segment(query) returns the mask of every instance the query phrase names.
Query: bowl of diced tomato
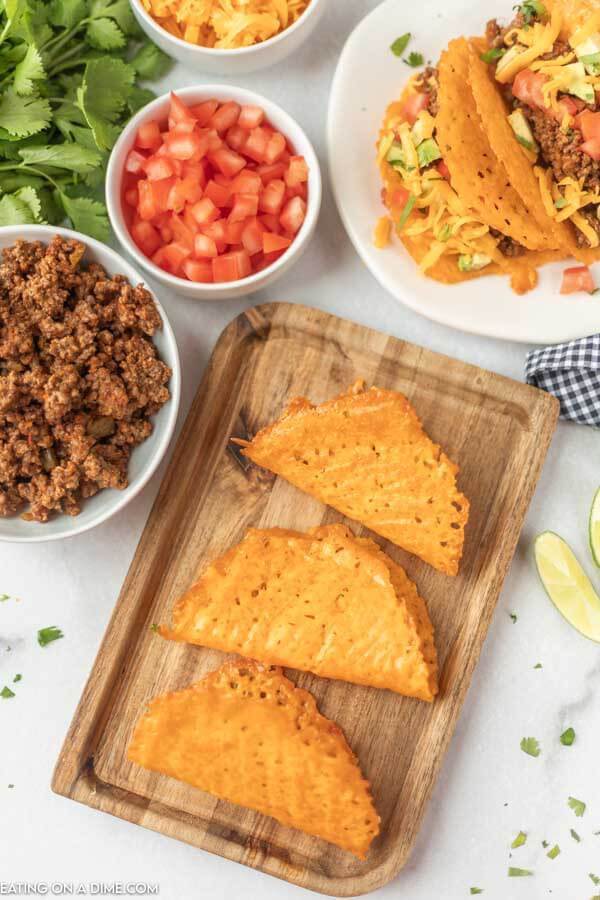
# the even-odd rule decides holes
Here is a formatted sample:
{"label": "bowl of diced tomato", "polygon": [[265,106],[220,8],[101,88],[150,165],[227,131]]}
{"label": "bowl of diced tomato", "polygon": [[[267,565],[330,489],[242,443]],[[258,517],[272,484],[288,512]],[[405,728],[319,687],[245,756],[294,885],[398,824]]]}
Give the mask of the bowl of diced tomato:
{"label": "bowl of diced tomato", "polygon": [[315,229],[321,202],[321,177],[317,157],[304,131],[286,112],[266,98],[244,89],[221,84],[182,89],[160,97],[143,108],[127,125],[112,151],[107,172],[107,204],[112,227],[124,247],[154,278],[179,293],[201,299],[226,299],[258,291],[285,273],[303,253]]}

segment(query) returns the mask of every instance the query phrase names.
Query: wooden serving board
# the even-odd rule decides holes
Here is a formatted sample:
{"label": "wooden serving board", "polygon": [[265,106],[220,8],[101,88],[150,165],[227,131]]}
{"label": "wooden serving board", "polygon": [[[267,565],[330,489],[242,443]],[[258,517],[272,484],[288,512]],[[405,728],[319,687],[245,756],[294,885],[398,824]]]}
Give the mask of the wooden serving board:
{"label": "wooden serving board", "polygon": [[[557,420],[557,400],[533,388],[310,308],[272,303],[248,310],[227,327],[215,348],[132,563],[107,632],[56,767],[52,785],[55,792],[316,891],[347,897],[374,890],[396,875],[410,854],[429,796],[458,717]],[[459,486],[472,501],[460,575],[451,579],[374,535],[417,583],[434,623],[441,670],[441,693],[432,705],[387,692],[287,670],[292,679],[315,695],[321,712],[341,726],[370,783],[383,826],[366,862],[270,819],[126,762],[126,751],[134,725],[152,696],[184,687],[221,664],[223,653],[165,641],[152,632],[151,623],[168,621],[171,606],[205,565],[241,539],[247,526],[304,528],[341,519],[338,513],[246,461],[229,442],[231,436],[248,437],[277,417],[291,398],[303,394],[318,403],[344,390],[360,376],[369,384],[403,391],[414,405],[429,435],[460,465]]]}

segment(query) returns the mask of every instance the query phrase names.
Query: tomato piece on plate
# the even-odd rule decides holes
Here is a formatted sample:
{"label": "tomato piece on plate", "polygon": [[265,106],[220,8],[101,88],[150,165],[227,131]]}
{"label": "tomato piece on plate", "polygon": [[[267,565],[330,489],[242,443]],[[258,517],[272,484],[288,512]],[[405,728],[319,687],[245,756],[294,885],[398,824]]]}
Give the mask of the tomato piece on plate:
{"label": "tomato piece on plate", "polygon": [[242,235],[247,223],[246,219],[233,222],[228,219],[225,225],[225,239],[227,244],[232,245],[238,245],[242,243]]}
{"label": "tomato piece on plate", "polygon": [[157,155],[155,154],[146,159],[144,165],[144,170],[147,178],[152,181],[159,180],[173,176],[176,172],[176,168],[173,160],[164,155]]}
{"label": "tomato piece on plate", "polygon": [[530,107],[539,108],[544,108],[544,97],[542,89],[547,80],[546,76],[540,73],[536,73],[529,69],[523,69],[515,77],[512,87],[512,92],[514,96]]}
{"label": "tomato piece on plate", "polygon": [[588,140],[581,144],[579,149],[594,160],[600,160],[600,139],[597,138]]}
{"label": "tomato piece on plate", "polygon": [[273,215],[277,215],[281,210],[284,200],[286,187],[283,180],[276,179],[269,182],[260,196],[259,203],[259,207],[262,212]]}
{"label": "tomato piece on plate", "polygon": [[265,232],[262,237],[262,251],[266,254],[283,251],[291,245],[291,239],[283,236],[267,232]]}
{"label": "tomato piece on plate", "polygon": [[254,256],[262,251],[262,246],[263,236],[266,230],[264,225],[255,217],[250,219],[246,222],[242,223],[243,229],[241,233],[241,243],[250,256]]}
{"label": "tomato piece on plate", "polygon": [[217,220],[220,216],[220,212],[211,199],[207,196],[205,196],[191,207],[191,213],[199,225],[205,225]]}
{"label": "tomato piece on plate", "polygon": [[260,164],[265,162],[265,155],[270,137],[269,131],[262,127],[258,127],[251,130],[244,148],[244,154],[251,159]]}
{"label": "tomato piece on plate", "polygon": [[194,243],[194,256],[198,258],[215,258],[218,254],[216,243],[211,237],[203,233],[195,234]]}
{"label": "tomato piece on plate", "polygon": [[231,184],[231,191],[235,194],[258,194],[262,188],[262,181],[260,177],[257,173],[246,168],[239,173],[233,180]]}
{"label": "tomato piece on plate", "polygon": [[161,236],[156,228],[150,222],[138,220],[132,225],[131,232],[133,238],[135,242],[145,255],[151,257],[162,244]]}
{"label": "tomato piece on plate", "polygon": [[125,164],[125,171],[131,174],[140,174],[143,172],[147,157],[135,150],[131,150],[128,154]]}
{"label": "tomato piece on plate", "polygon": [[268,164],[272,164],[278,161],[282,156],[286,150],[286,141],[284,136],[280,132],[275,132],[270,138],[267,144],[264,154],[264,162]]}
{"label": "tomato piece on plate", "polygon": [[212,266],[210,261],[204,260],[197,260],[189,258],[183,262],[182,268],[184,273],[189,280],[197,282],[204,282],[209,283],[213,281]]}
{"label": "tomato piece on plate", "polygon": [[190,131],[196,126],[196,119],[193,115],[190,110],[180,98],[173,92],[170,93],[170,103],[168,119],[169,130],[181,125],[183,129]]}
{"label": "tomato piece on plate", "polygon": [[228,130],[225,136],[225,141],[231,149],[237,152],[243,152],[248,136],[248,132],[237,124]]}
{"label": "tomato piece on plate", "polygon": [[165,136],[165,145],[169,156],[177,160],[192,160],[197,161],[203,158],[208,151],[209,140],[207,135],[196,132],[183,132],[176,128],[169,132]]}
{"label": "tomato piece on plate", "polygon": [[299,197],[294,197],[285,204],[280,216],[280,221],[283,227],[288,233],[295,234],[298,232],[304,221],[306,213],[307,206],[306,202]]}
{"label": "tomato piece on plate", "polygon": [[215,282],[222,282],[233,281],[245,278],[251,273],[251,266],[250,257],[244,249],[223,254],[212,260],[213,277]]}
{"label": "tomato piece on plate", "polygon": [[220,133],[224,133],[238,122],[241,108],[239,104],[233,101],[228,101],[219,107],[212,116],[209,123],[209,127],[213,128]]}
{"label": "tomato piece on plate", "polygon": [[229,221],[233,223],[241,221],[249,217],[257,216],[258,210],[258,194],[236,194],[234,197],[234,204],[229,216]]}
{"label": "tomato piece on plate", "polygon": [[408,97],[404,103],[402,110],[404,117],[410,124],[414,124],[420,112],[426,109],[428,104],[428,94],[426,93],[415,92]]}
{"label": "tomato piece on plate", "polygon": [[585,110],[578,115],[576,119],[576,125],[581,131],[583,135],[584,141],[596,140],[600,139],[600,112],[593,112],[590,110]]}
{"label": "tomato piece on plate", "polygon": [[255,171],[261,178],[264,185],[266,185],[273,180],[279,180],[284,177],[286,170],[286,165],[281,161],[271,165],[261,165],[257,167]]}
{"label": "tomato piece on plate", "polygon": [[261,107],[253,105],[242,105],[238,120],[238,125],[245,130],[251,130],[261,125],[265,119],[265,115],[264,111]]}
{"label": "tomato piece on plate", "polygon": [[154,151],[158,149],[162,143],[162,136],[158,122],[155,120],[149,120],[141,125],[138,130],[136,136],[135,143],[137,147]]}
{"label": "tomato piece on plate", "polygon": [[592,293],[595,289],[593,277],[589,267],[585,266],[566,268],[563,274],[563,279],[560,294],[568,294],[580,292]]}
{"label": "tomato piece on plate", "polygon": [[238,174],[246,165],[246,160],[236,152],[226,147],[222,147],[217,150],[209,153],[209,160],[213,166],[224,175],[230,178]]}
{"label": "tomato piece on plate", "polygon": [[288,165],[288,168],[285,174],[285,181],[288,187],[294,187],[302,183],[307,182],[309,173],[308,166],[303,156],[292,156]]}
{"label": "tomato piece on plate", "polygon": [[210,99],[190,107],[189,111],[192,116],[194,116],[200,126],[202,127],[206,126],[218,108],[220,103],[215,99]]}

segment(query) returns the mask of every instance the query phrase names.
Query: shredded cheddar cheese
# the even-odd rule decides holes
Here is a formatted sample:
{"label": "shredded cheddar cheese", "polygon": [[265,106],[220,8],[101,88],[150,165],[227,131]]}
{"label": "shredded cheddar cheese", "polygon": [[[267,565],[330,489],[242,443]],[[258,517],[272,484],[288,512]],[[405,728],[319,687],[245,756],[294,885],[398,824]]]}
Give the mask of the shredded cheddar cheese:
{"label": "shredded cheddar cheese", "polygon": [[294,23],[306,9],[310,0],[141,0],[149,14],[163,27],[172,34],[191,43],[222,49],[238,49],[268,40]]}
{"label": "shredded cheddar cheese", "polygon": [[546,24],[536,22],[534,26],[527,29],[519,29],[516,41],[527,48],[508,63],[497,71],[496,77],[499,82],[505,84],[510,83],[518,72],[530,66],[531,63],[551,50],[560,33],[562,25],[562,18],[559,8],[554,7],[550,21]]}

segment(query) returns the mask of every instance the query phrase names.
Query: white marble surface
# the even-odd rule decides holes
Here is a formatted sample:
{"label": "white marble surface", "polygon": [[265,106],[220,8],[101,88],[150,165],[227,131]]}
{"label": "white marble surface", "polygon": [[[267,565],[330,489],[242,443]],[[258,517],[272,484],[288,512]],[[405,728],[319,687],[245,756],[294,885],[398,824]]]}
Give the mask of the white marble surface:
{"label": "white marble surface", "polygon": [[[415,850],[403,873],[377,895],[415,900],[460,900],[474,884],[485,889],[485,900],[587,900],[598,892],[587,875],[600,870],[600,794],[598,752],[600,729],[600,650],[578,635],[559,617],[539,586],[531,558],[532,536],[551,527],[567,538],[591,572],[586,542],[586,520],[590,501],[600,479],[598,434],[577,426],[560,424],[462,714],[431,801]],[[26,880],[80,882],[147,881],[159,884],[163,900],[246,897],[282,900],[303,895],[299,889],[57,797],[49,791],[51,772],[162,475],[160,471],[148,488],[125,512],[92,532],[72,540],[34,547],[0,545],[0,590],[20,599],[0,603],[0,687],[22,672],[14,700],[0,700],[0,883]],[[271,290],[249,302],[280,298],[311,304],[513,377],[521,379],[525,347],[465,335],[436,325],[400,307],[379,288],[352,251],[327,189],[318,234],[299,267]],[[315,143],[327,177],[324,139],[328,89],[339,50],[354,24],[375,5],[375,0],[332,0],[318,39],[281,69],[247,77],[247,85],[272,97],[300,120]],[[201,304],[162,295],[179,342],[184,368],[183,418],[218,333],[247,303]],[[527,845],[513,852],[511,864],[536,870],[533,878],[508,879],[509,844],[520,829],[529,833]],[[42,650],[35,641],[37,628],[55,624],[63,628],[66,638]],[[529,734],[540,739],[543,754],[536,760],[520,752],[519,741]],[[180,69],[166,80],[171,87],[183,86],[201,79]],[[578,820],[566,805],[569,794],[587,802],[585,817]],[[561,747],[558,735],[571,724],[578,735],[572,748]],[[563,853],[553,862],[545,857],[541,840],[559,844]],[[569,828],[576,828],[582,843],[571,838]]]}

